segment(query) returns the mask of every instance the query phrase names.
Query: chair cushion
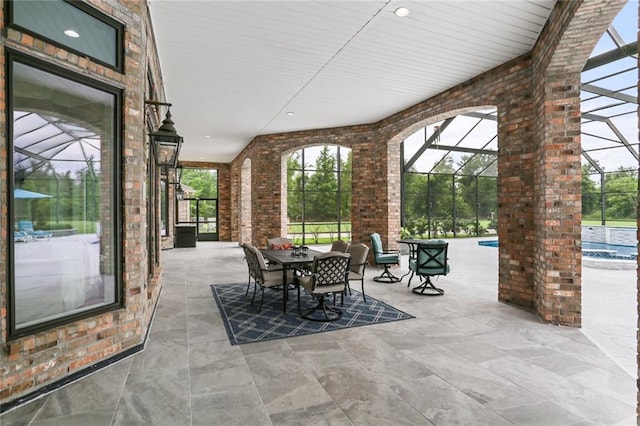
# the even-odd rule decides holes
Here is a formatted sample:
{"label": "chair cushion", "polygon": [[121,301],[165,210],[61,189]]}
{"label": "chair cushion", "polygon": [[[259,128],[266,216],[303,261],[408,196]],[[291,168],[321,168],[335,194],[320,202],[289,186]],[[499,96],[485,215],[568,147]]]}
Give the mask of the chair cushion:
{"label": "chair cushion", "polygon": [[348,274],[348,279],[351,280],[362,280],[364,276],[364,274],[361,274],[357,272],[351,271],[349,271]]}
{"label": "chair cushion", "polygon": [[400,259],[400,257],[398,253],[391,253],[387,254],[380,254],[376,255],[376,263],[381,264],[392,264],[399,263]]}
{"label": "chair cushion", "polygon": [[350,244],[342,240],[333,241],[330,251],[347,252],[349,248]]}
{"label": "chair cushion", "polygon": [[299,284],[309,293],[313,295],[327,294],[331,293],[340,292],[344,291],[346,285],[340,284],[329,285],[317,286],[313,291],[313,283],[312,276],[303,276],[298,278]]}
{"label": "chair cushion", "polygon": [[298,279],[299,285],[309,292],[313,291],[312,290],[312,276],[310,275],[299,276]]}
{"label": "chair cushion", "polygon": [[[283,285],[283,276],[282,269],[278,270],[264,270],[263,273],[264,282],[263,285],[265,287],[271,287],[276,286]],[[293,271],[288,269],[287,274],[287,282],[292,284],[293,280]]]}
{"label": "chair cushion", "polygon": [[382,247],[382,244],[380,236],[378,233],[371,233],[370,238],[372,243],[374,254],[375,252],[377,257],[383,250]]}
{"label": "chair cushion", "polygon": [[362,243],[358,243],[349,246],[348,252],[351,256],[350,271],[359,274],[364,274],[367,258],[370,250],[369,247]]}

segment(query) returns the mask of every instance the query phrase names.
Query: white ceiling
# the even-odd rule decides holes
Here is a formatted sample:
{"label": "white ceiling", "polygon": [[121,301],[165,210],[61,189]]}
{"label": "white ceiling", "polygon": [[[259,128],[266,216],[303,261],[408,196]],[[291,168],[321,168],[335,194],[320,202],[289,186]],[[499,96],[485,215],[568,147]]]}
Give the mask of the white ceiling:
{"label": "white ceiling", "polygon": [[[177,130],[184,138],[180,161],[230,162],[256,135],[376,122],[531,50],[547,19],[556,0],[503,0],[497,1],[433,0],[411,1],[389,0],[312,1],[306,0],[272,1],[191,1],[149,0],[167,96]],[[399,6],[409,7],[410,15],[401,19],[392,12]]]}

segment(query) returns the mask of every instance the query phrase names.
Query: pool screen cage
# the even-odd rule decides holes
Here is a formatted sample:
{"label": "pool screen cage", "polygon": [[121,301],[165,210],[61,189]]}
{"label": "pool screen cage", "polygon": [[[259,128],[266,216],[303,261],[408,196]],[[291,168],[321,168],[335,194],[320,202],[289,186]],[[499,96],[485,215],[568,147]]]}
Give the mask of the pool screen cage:
{"label": "pool screen cage", "polygon": [[[493,235],[497,227],[497,112],[495,108],[457,115],[425,127],[404,140],[401,147],[402,185],[402,235],[431,238]],[[637,4],[629,1],[603,35],[583,69],[581,88],[581,132],[583,219],[593,224],[635,224],[637,219],[638,171],[639,166],[637,77],[638,73]]]}

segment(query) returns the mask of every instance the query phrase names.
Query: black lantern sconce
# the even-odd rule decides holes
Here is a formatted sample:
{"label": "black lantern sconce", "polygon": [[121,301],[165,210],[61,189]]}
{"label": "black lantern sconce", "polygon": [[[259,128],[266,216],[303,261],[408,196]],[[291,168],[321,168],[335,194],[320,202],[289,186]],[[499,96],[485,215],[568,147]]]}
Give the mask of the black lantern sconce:
{"label": "black lantern sconce", "polygon": [[174,182],[170,182],[169,180],[168,184],[172,185],[176,185],[175,194],[176,198],[178,201],[182,201],[184,197],[184,191],[181,185],[181,177],[183,169],[183,167],[181,164],[177,164],[176,168],[174,169],[175,171],[175,177],[176,181]]}
{"label": "black lantern sconce", "polygon": [[175,170],[176,170],[176,180],[177,178],[175,194],[176,192],[176,198],[178,201],[182,201],[184,197],[184,191],[181,185],[181,177],[183,169],[182,165],[178,164]]}
{"label": "black lantern sconce", "polygon": [[160,126],[155,132],[149,133],[150,140],[155,154],[155,159],[156,165],[164,167],[165,171],[171,168],[176,168],[181,147],[184,139],[177,133],[171,117],[170,108],[172,104],[153,100],[145,100],[145,105],[163,106],[167,106],[167,112],[165,118]]}

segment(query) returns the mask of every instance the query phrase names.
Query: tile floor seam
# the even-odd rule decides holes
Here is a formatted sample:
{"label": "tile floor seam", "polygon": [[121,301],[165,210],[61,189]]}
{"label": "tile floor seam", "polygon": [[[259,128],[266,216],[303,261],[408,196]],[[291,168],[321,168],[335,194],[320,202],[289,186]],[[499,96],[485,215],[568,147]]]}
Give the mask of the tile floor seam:
{"label": "tile floor seam", "polygon": [[[116,402],[113,412],[111,420],[110,425],[114,425],[116,420],[116,415],[118,411],[118,408],[122,399],[123,398],[127,382],[129,378],[133,364],[133,362],[130,362],[124,380],[123,380],[119,395]],[[133,358],[136,355],[132,355]]]}

